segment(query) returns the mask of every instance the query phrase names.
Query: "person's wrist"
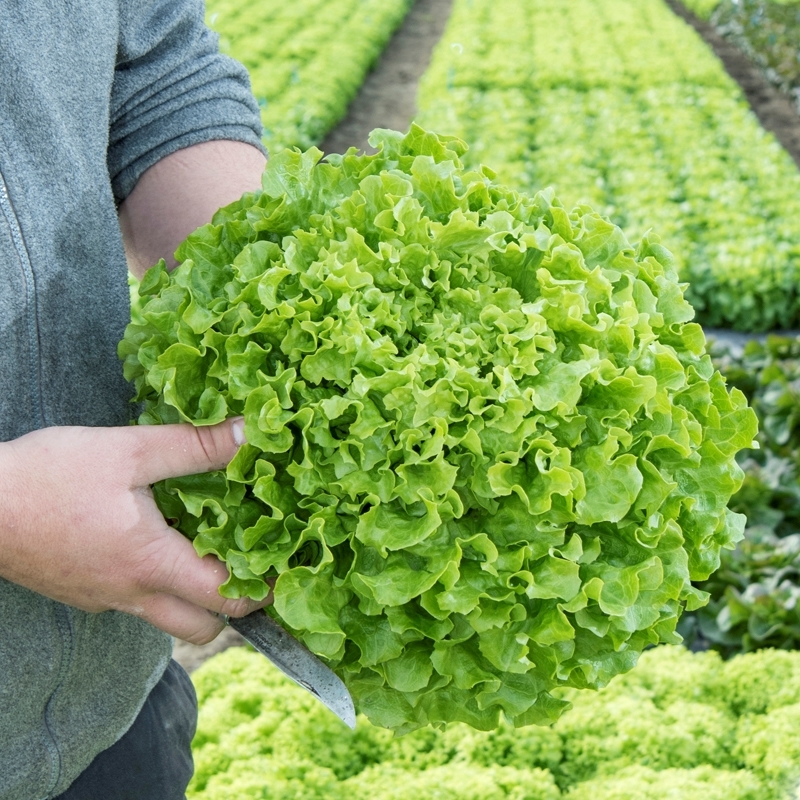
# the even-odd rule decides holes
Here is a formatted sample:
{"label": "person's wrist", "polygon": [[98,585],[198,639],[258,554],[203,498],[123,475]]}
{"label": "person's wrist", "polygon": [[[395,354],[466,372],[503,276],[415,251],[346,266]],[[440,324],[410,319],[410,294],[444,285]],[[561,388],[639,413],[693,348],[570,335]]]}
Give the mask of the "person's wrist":
{"label": "person's wrist", "polygon": [[17,454],[18,447],[12,441],[0,442],[0,577],[14,581],[13,561],[16,550],[15,543],[21,534],[21,522],[19,514],[26,492],[26,482],[23,476],[24,471]]}

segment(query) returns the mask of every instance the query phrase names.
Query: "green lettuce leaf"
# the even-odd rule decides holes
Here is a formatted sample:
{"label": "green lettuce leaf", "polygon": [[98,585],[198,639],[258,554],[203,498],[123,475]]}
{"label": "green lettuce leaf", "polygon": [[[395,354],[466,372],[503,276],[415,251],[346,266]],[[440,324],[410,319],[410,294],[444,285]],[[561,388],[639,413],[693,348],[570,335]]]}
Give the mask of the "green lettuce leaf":
{"label": "green lettuce leaf", "polygon": [[674,630],[682,610],[704,600],[690,581],[706,578],[742,534],[739,519],[725,508],[742,479],[734,454],[751,443],[757,427],[740,391],[729,391],[712,366],[668,253],[651,237],[631,246],[621,230],[583,205],[568,213],[549,191],[529,198],[495,182],[490,171],[463,169],[464,143],[414,128],[406,136],[386,130],[372,133],[377,155],[285,151],[271,158],[261,190],[223,209],[179,248],[175,272],[156,265],[141,282],[139,315],[119,349],[144,409],[140,422],[212,424],[227,416],[244,415],[247,442],[225,472],[167,480],[155,488],[158,504],[201,553],[215,553],[230,566],[224,595],[265,597],[268,578],[277,577],[272,614],[343,676],[361,710],[377,723],[401,732],[458,720],[487,731],[505,717],[515,725],[550,724],[568,704],[551,693],[560,686],[601,688],[652,643],[680,641]]}

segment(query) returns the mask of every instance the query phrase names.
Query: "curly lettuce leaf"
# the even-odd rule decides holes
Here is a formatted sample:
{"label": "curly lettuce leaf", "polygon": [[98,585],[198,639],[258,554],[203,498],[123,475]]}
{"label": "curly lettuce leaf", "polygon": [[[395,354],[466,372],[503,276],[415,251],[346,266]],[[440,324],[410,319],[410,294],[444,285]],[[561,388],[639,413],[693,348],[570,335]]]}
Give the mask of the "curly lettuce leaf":
{"label": "curly lettuce leaf", "polygon": [[282,152],[269,161],[261,191],[243,196],[180,245],[176,271],[158,265],[141,281],[141,324],[130,324],[120,351],[144,409],[140,422],[212,424],[228,416],[244,415],[247,442],[225,472],[168,480],[154,487],[158,503],[201,554],[214,553],[229,564],[225,595],[265,597],[268,578],[277,577],[272,614],[342,675],[361,709],[376,723],[402,732],[458,720],[488,731],[504,716],[516,725],[552,723],[568,704],[551,693],[558,686],[597,688],[633,666],[645,646],[676,641],[678,615],[706,600],[691,584],[716,569],[720,552],[741,538],[742,519],[725,508],[742,479],[735,452],[751,443],[757,427],[740,391],[729,391],[711,364],[668,252],[651,236],[632,247],[621,230],[583,205],[568,213],[549,191],[529,198],[495,182],[490,171],[463,169],[464,143],[414,128],[406,136],[390,131],[373,132],[377,155]]}

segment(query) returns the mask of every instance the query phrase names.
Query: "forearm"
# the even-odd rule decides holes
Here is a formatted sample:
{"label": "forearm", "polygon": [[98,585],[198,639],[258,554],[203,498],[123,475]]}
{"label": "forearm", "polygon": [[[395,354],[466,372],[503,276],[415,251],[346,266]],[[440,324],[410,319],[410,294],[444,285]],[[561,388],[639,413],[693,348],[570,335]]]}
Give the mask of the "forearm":
{"label": "forearm", "polygon": [[250,144],[234,141],[210,141],[182,149],[164,158],[145,171],[130,194],[120,205],[119,216],[129,268],[134,275],[141,277],[145,270],[164,257],[170,267],[175,265],[173,254],[178,245],[196,228],[210,221],[216,209],[236,200],[244,193],[260,188],[260,178],[266,162],[262,153]]}

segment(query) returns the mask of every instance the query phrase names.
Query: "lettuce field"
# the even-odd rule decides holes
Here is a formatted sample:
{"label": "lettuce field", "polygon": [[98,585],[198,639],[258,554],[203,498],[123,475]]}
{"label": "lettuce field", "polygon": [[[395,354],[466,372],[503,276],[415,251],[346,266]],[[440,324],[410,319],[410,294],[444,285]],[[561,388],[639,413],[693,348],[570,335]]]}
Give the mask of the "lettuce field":
{"label": "lettuce field", "polygon": [[352,733],[307,694],[288,682],[258,655],[236,647],[209,661],[194,676],[202,711],[195,743],[196,773],[188,794],[189,800],[219,800],[259,798],[318,800],[409,800],[700,800],[790,800],[800,758],[800,654],[768,650],[723,662],[716,653],[693,654],[678,646],[655,648],[642,656],[639,666],[600,692],[572,691],[564,695],[573,705],[555,725],[518,728],[505,725],[485,733],[457,723],[442,732],[428,728],[397,738],[361,718]]}
{"label": "lettuce field", "polygon": [[261,107],[265,144],[270,151],[293,146],[305,148],[319,142],[327,131],[342,117],[368,71],[408,10],[411,0],[297,0],[290,2],[275,0],[209,0],[206,7],[208,25],[220,34],[220,48],[243,63],[250,71],[252,90]]}
{"label": "lettuce field", "polygon": [[702,40],[659,0],[574,0],[558,4],[517,0],[498,4],[483,0],[455,0],[453,18],[420,90],[420,124],[461,136],[472,145],[471,158],[490,164],[506,181],[523,186],[553,186],[566,203],[587,202],[611,216],[635,238],[651,228],[659,232],[676,257],[700,323],[758,331],[800,324],[800,303],[797,290],[800,260],[800,178],[791,160],[750,113],[740,91]]}
{"label": "lettuce field", "polygon": [[[200,709],[190,800],[406,800],[795,800],[800,797],[800,316],[800,176],[793,155],[780,145],[706,40],[676,13],[677,0],[300,0],[208,0],[207,19],[225,51],[248,66],[270,156],[261,189],[230,205],[180,245],[173,273],[157,264],[135,289],[135,311],[119,351],[148,425],[183,421],[205,426],[244,414],[246,442],[226,471],[164,481],[153,489],[163,513],[204,554],[214,553],[229,566],[226,596],[263,598],[275,578],[273,616],[343,678],[361,715],[353,733],[249,649],[229,648],[193,673]],[[324,155],[316,147],[343,118],[375,61],[436,12],[448,18],[415,93],[417,111],[406,133],[380,129],[345,153]],[[800,83],[800,1],[688,0],[682,6],[742,48],[740,54],[790,99]]]}

